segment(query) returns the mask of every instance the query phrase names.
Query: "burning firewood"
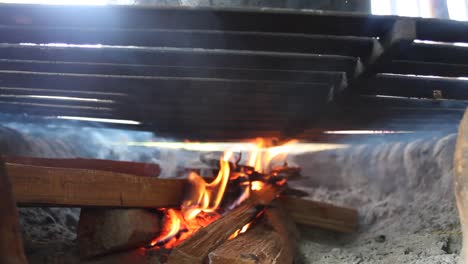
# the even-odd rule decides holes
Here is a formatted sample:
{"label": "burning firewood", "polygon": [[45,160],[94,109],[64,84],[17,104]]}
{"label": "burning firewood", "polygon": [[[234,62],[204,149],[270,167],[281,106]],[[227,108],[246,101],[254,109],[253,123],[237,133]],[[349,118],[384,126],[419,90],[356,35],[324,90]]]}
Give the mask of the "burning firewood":
{"label": "burning firewood", "polygon": [[[86,164],[60,162],[53,164],[48,160],[15,158],[10,161],[26,163],[22,164],[9,163],[6,168],[13,178],[14,190],[20,204],[38,204],[85,207],[90,206],[149,208],[158,209],[164,216],[158,225],[159,220],[148,217],[149,226],[138,226],[142,220],[136,210],[99,209],[95,211],[88,209],[84,210],[80,222],[79,238],[83,256],[94,256],[143,246],[154,249],[163,248],[171,251],[168,263],[203,263],[209,259],[214,263],[292,263],[297,249],[297,231],[291,219],[304,224],[342,231],[355,230],[357,216],[356,211],[292,197],[303,192],[291,190],[288,197],[274,202],[287,187],[287,181],[299,176],[300,169],[288,166],[286,162],[274,158],[282,157],[283,147],[269,149],[255,148],[244,165],[240,164],[242,155],[227,150],[219,160],[218,176],[207,180],[192,170],[187,180],[161,179],[150,177],[140,177],[138,173],[126,174],[113,172],[113,168],[94,160],[92,168],[101,170],[89,170],[83,169]],[[127,214],[133,215],[133,219],[124,219]],[[116,164],[116,170],[121,172],[120,164]],[[119,229],[122,234],[112,234]],[[287,207],[285,214],[281,206]],[[75,168],[65,168],[60,166],[71,166]],[[274,167],[279,162],[284,165]]]}
{"label": "burning firewood", "polygon": [[280,203],[273,203],[273,205],[266,208],[264,216],[261,222],[255,224],[253,228],[233,239],[224,243],[209,254],[209,263],[212,264],[255,264],[274,264],[293,263],[296,253],[299,234],[294,224],[282,207]]}
{"label": "burning firewood", "polygon": [[0,160],[0,263],[23,264],[27,263],[23,248],[19,225],[18,218],[18,214],[9,178],[6,172],[3,160]]}
{"label": "burning firewood", "polygon": [[206,227],[199,230],[191,237],[178,246],[174,248],[169,258],[168,263],[180,264],[187,263],[203,263],[209,253],[223,243],[234,233],[253,220],[262,211],[258,209],[269,204],[279,195],[281,188],[273,185],[268,185],[258,191],[254,192],[248,200],[219,219]]}
{"label": "burning firewood", "polygon": [[[180,204],[183,199],[187,182],[186,180],[148,178],[131,175],[99,171],[57,168],[48,168],[40,166],[25,166],[18,164],[6,164],[13,186],[13,191],[19,204],[25,205],[34,204],[57,206],[86,206],[150,208],[176,206]],[[295,222],[303,225],[319,227],[342,232],[353,232],[357,226],[357,210],[339,207],[325,203],[298,198],[288,195],[281,198],[284,206],[291,215]],[[295,194],[298,192],[290,192],[286,188],[283,194]],[[191,192],[198,189],[190,188]]]}

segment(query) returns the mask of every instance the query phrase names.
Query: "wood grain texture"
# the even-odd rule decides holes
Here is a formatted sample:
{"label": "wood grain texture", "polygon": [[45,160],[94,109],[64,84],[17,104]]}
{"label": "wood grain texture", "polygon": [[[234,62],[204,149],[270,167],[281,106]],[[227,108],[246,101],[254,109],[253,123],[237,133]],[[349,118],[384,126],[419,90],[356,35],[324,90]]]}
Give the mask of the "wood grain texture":
{"label": "wood grain texture", "polygon": [[157,164],[123,161],[77,158],[69,159],[43,158],[13,156],[5,156],[4,158],[7,163],[12,163],[28,165],[48,167],[71,168],[79,169],[98,170],[112,172],[131,174],[141,176],[157,177],[160,173],[160,166]]}
{"label": "wood grain texture", "polygon": [[296,255],[299,235],[295,225],[282,207],[280,203],[274,202],[273,205],[268,207],[265,211],[264,219],[260,222],[255,224],[252,229],[232,240],[226,242],[209,254],[209,264],[289,264],[293,263]]}
{"label": "wood grain texture", "polygon": [[280,200],[285,209],[296,223],[302,225],[322,228],[340,232],[353,232],[357,230],[358,224],[358,214],[357,210],[349,208],[335,206],[330,204],[299,198],[288,196],[282,196]]}
{"label": "wood grain texture", "polygon": [[200,229],[191,237],[173,249],[168,261],[169,264],[191,264],[204,263],[205,260],[210,252],[226,241],[234,232],[253,220],[258,213],[257,206],[262,205],[268,205],[279,194],[280,190],[278,187],[266,185],[262,190],[258,191],[242,204],[219,219],[204,228]]}
{"label": "wood grain texture", "polygon": [[128,174],[91,170],[63,168],[56,168],[24,165],[18,164],[7,164],[7,169],[13,184],[13,191],[19,204],[24,205],[34,205],[80,207],[93,206],[155,208],[173,206],[179,206],[183,197],[186,180],[170,179],[160,179],[148,177],[142,177]]}
{"label": "wood grain texture", "polygon": [[24,252],[20,230],[18,219],[18,214],[12,190],[12,186],[6,171],[4,161],[0,159],[0,263],[11,264],[26,264],[27,262]]}

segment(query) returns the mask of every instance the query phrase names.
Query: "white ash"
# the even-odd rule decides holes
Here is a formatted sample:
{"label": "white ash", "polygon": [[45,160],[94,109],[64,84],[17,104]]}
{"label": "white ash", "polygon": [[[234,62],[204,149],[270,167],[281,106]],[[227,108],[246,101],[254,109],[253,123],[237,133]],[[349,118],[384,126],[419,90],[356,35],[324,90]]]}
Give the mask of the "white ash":
{"label": "white ash", "polygon": [[347,235],[339,235],[317,230],[310,230],[306,234],[301,247],[305,263],[447,263],[456,263],[461,245],[461,234],[452,187],[452,161],[456,138],[455,134],[442,137],[436,137],[400,142],[357,145],[350,148],[298,156],[295,160],[303,169],[306,179],[294,183],[295,187],[309,191],[311,199],[330,202],[359,209],[360,221],[360,229],[357,234]]}

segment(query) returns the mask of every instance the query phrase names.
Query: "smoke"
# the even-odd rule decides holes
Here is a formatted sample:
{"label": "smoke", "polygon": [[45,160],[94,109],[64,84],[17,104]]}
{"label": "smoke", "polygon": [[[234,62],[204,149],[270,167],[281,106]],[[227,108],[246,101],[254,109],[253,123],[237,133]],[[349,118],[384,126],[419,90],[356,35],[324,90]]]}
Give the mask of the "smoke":
{"label": "smoke", "polygon": [[19,121],[11,116],[1,115],[2,125],[0,129],[0,150],[2,154],[49,158],[88,158],[155,163],[161,166],[161,177],[182,177],[180,170],[198,158],[197,152],[178,149],[158,148],[128,145],[128,142],[172,142],[173,140],[156,136],[150,132],[108,128],[98,125],[94,127],[84,127],[80,124],[68,123],[72,125],[65,125],[61,122],[50,120],[38,123],[30,123]]}

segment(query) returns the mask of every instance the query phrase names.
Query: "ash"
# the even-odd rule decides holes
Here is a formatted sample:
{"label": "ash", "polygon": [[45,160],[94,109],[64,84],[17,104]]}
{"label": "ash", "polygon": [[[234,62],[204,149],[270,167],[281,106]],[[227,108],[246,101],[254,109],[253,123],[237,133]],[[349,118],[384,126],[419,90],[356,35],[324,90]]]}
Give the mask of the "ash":
{"label": "ash", "polygon": [[[360,215],[360,229],[357,233],[345,235],[311,228],[302,228],[303,239],[301,243],[298,263],[456,263],[461,246],[461,234],[452,185],[452,161],[456,138],[455,133],[379,142],[354,143],[347,148],[298,155],[291,158],[303,170],[303,179],[290,183],[293,187],[307,191],[311,199],[357,208]],[[192,166],[197,164],[198,153],[183,151],[167,151],[116,147],[107,141],[116,141],[111,132],[69,129],[64,132],[56,128],[36,129],[15,124],[0,129],[0,151],[5,154],[44,157],[84,157],[161,163],[167,175],[178,175],[178,168],[173,161],[177,158],[177,165]],[[25,247],[30,263],[80,263],[76,250],[76,227],[79,215],[79,208],[20,208],[20,216]],[[148,135],[131,135],[126,132],[115,132],[120,137],[126,137],[134,140],[149,139]]]}
{"label": "ash", "polygon": [[457,263],[459,252],[461,248],[461,233],[452,185],[452,166],[456,134],[390,142],[361,144],[344,149],[307,154],[296,157],[296,162],[303,167],[304,175],[309,176],[293,185],[309,192],[311,199],[357,208],[360,216],[360,229],[357,234],[343,235],[316,230],[304,230],[304,238],[301,244],[302,263],[434,263]]}

